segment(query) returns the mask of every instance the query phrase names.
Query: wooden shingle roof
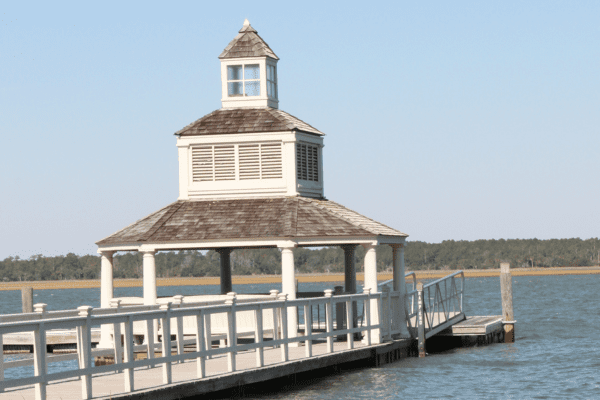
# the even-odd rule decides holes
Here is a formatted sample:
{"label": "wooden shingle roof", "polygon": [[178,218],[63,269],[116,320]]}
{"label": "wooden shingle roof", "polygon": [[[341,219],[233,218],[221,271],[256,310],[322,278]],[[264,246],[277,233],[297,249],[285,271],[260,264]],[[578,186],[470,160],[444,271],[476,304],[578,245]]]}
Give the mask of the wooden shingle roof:
{"label": "wooden shingle roof", "polygon": [[224,134],[247,133],[274,132],[297,130],[321,136],[325,135],[310,125],[299,119],[281,110],[268,107],[262,107],[260,108],[250,108],[218,109],[192,123],[175,133],[175,135],[186,136]]}
{"label": "wooden shingle roof", "polygon": [[333,237],[397,236],[406,238],[406,234],[375,221],[332,201],[297,197],[284,197],[280,198],[207,200],[203,201],[177,201],[96,243],[101,246],[140,243],[169,243],[212,240]]}
{"label": "wooden shingle roof", "polygon": [[220,59],[253,57],[261,57],[265,56],[277,60],[279,59],[264,40],[260,37],[255,29],[251,27],[248,21],[246,20],[238,35],[232,40],[219,56]]}

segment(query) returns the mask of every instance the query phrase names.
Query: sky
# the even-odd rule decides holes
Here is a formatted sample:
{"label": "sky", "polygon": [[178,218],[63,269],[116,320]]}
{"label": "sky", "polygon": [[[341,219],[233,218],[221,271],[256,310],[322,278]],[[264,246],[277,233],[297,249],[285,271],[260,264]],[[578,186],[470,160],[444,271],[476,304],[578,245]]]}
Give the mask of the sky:
{"label": "sky", "polygon": [[280,58],[278,66],[280,108],[325,132],[324,171],[326,197],[410,235],[409,240],[432,242],[481,239],[598,237],[600,225],[600,2],[596,1],[545,1],[235,2],[3,2],[0,14],[0,257],[97,253],[95,242],[178,199],[178,166],[175,131],[221,107],[219,54],[235,36],[246,18]]}

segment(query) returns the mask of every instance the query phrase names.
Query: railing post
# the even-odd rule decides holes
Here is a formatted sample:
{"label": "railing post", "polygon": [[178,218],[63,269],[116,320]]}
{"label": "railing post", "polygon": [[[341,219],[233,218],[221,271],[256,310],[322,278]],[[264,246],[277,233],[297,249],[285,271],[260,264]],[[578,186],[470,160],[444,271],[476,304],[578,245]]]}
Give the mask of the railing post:
{"label": "railing post", "polygon": [[[205,345],[205,341],[204,322],[205,316],[202,308],[195,317],[196,321],[196,352],[203,352],[206,350]],[[197,374],[198,378],[205,378],[205,357],[206,356],[202,355],[197,358]]]}
{"label": "railing post", "polygon": [[91,311],[93,307],[89,306],[82,306],[78,307],[79,317],[84,317],[85,319],[82,325],[77,327],[78,333],[78,338],[79,368],[87,372],[82,377],[82,399],[90,399],[92,396],[92,386],[91,363]]}
{"label": "railing post", "polygon": [[[127,316],[125,324],[124,341],[124,363],[134,363],[134,353],[133,348],[134,344],[133,329],[133,322],[131,316]],[[132,392],[134,389],[134,370],[133,365],[129,367],[124,369],[124,384],[126,392]]]}
{"label": "railing post", "polygon": [[47,318],[46,317],[47,311],[47,304],[43,303],[39,303],[34,305],[34,312],[41,314],[41,319]]}
{"label": "railing post", "polygon": [[424,314],[424,302],[423,283],[418,281],[417,286],[417,299],[418,303],[417,308],[418,339],[418,345],[419,357],[426,357],[425,337]]}
{"label": "railing post", "polygon": [[[184,345],[183,322],[183,316],[179,316],[175,318],[176,327],[177,353],[179,355],[184,354]],[[176,295],[173,299],[173,303],[172,308],[180,308],[183,301],[184,296],[180,295]],[[181,359],[178,363],[182,363]]]}
{"label": "railing post", "polygon": [[[34,312],[40,314],[40,319],[43,320],[47,317],[47,304],[43,303],[39,303],[34,305]],[[47,373],[47,369],[48,365],[45,361],[44,366],[45,364],[45,373]],[[44,336],[44,340],[46,340],[45,338]]]}
{"label": "railing post", "polygon": [[312,341],[310,338],[312,335],[312,309],[311,302],[309,299],[308,302],[304,307],[305,334],[307,339],[305,341],[305,351],[306,357],[312,357]]}
{"label": "railing post", "polygon": [[[121,339],[121,323],[113,323],[113,340],[114,356],[114,360],[115,364],[122,363],[123,349]],[[112,299],[110,303],[111,308],[116,308],[115,313],[118,314],[121,306],[121,300],[117,299]]]}
{"label": "railing post", "polygon": [[255,343],[259,346],[256,350],[256,357],[257,367],[260,367],[264,366],[264,358],[263,335],[263,308],[262,304],[258,304],[258,309],[254,311],[255,323]]}
{"label": "railing post", "polygon": [[46,400],[46,384],[45,380],[46,370],[46,334],[43,320],[42,319],[33,333],[34,341],[34,375],[42,377],[42,382],[35,384],[35,400]]}
{"label": "railing post", "polygon": [[288,314],[287,311],[287,299],[288,295],[283,293],[279,294],[279,300],[285,301],[280,310],[281,319],[281,323],[282,337],[283,343],[281,348],[282,350],[282,361],[285,362],[289,360],[288,328],[287,319]]}
{"label": "railing post", "polygon": [[366,321],[366,328],[365,335],[363,339],[363,343],[370,346],[372,343],[371,320],[370,316],[371,312],[370,307],[371,303],[370,298],[370,294],[371,288],[364,288],[363,293],[368,296],[364,301],[364,311],[363,326]]}
{"label": "railing post", "polygon": [[227,334],[227,339],[230,350],[227,354],[228,366],[228,371],[232,372],[236,370],[236,351],[237,343],[236,320],[236,292],[229,292],[226,299],[225,304],[231,306],[227,314],[228,325]]}
{"label": "railing post", "polygon": [[[211,323],[211,314],[207,313],[204,313],[204,332],[205,346],[207,351],[210,351],[212,348],[212,344]],[[212,356],[213,355],[209,354],[208,354],[206,358],[211,360]]]}
{"label": "railing post", "polygon": [[501,289],[503,322],[504,326],[504,343],[514,343],[514,320],[512,286],[512,278],[510,270],[510,263],[501,263],[501,275],[500,273]]}
{"label": "railing post", "polygon": [[[353,304],[356,304],[351,300],[347,300],[345,304],[346,305],[345,309],[346,313],[346,325],[347,329],[355,329],[354,320],[354,315]],[[348,344],[347,349],[354,349],[354,333],[348,333],[346,339]]]}
{"label": "railing post", "polygon": [[170,327],[171,311],[171,302],[169,302],[160,306],[160,310],[164,312],[165,314],[161,320],[162,324],[162,356],[165,360],[163,364],[163,384],[170,384],[172,381],[171,360],[171,337],[170,333],[171,331]]}
{"label": "railing post", "polygon": [[325,293],[325,297],[328,298],[328,302],[326,304],[326,325],[327,339],[326,337],[327,345],[327,352],[332,354],[333,350],[333,338],[332,334],[333,330],[333,307],[332,303],[333,297],[333,290],[328,289],[324,291]]}
{"label": "railing post", "polygon": [[[272,336],[273,336],[273,340],[277,340],[279,337],[279,328],[278,324],[279,316],[278,308],[274,307],[276,308],[272,308],[273,327],[273,331]],[[275,300],[279,299],[278,298],[279,291],[277,290],[270,290],[270,296]],[[275,345],[274,348],[275,348],[279,346]]]}

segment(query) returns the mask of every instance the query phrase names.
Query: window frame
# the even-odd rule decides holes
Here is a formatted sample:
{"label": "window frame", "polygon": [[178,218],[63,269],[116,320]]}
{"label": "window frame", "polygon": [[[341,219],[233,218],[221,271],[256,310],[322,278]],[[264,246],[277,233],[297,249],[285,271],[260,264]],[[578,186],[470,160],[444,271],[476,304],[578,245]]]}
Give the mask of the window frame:
{"label": "window frame", "polygon": [[[261,68],[260,63],[252,62],[253,63],[232,64],[226,66],[226,83],[227,97],[230,98],[254,98],[261,97]],[[245,79],[246,69],[247,66],[256,66],[258,71],[258,79]],[[254,95],[246,95],[246,82],[258,82],[258,94]],[[242,67],[241,75],[241,79],[229,79],[229,70],[233,67]],[[229,85],[231,83],[237,83],[241,83],[242,89],[242,94],[230,94]]]}
{"label": "window frame", "polygon": [[[266,63],[266,75],[267,97],[278,101],[278,93],[277,70],[277,66],[273,64]],[[273,91],[271,88],[271,84],[273,84]]]}

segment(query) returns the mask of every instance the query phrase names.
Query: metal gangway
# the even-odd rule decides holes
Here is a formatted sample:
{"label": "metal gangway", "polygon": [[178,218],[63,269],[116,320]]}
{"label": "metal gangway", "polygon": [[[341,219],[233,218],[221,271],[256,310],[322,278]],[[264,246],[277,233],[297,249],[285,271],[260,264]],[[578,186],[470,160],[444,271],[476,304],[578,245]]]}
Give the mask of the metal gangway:
{"label": "metal gangway", "polygon": [[457,323],[463,321],[466,317],[463,311],[463,301],[465,286],[465,282],[464,271],[461,270],[444,277],[425,284],[417,284],[414,290],[407,293],[405,302],[407,321],[412,337],[416,338],[423,334],[425,339],[435,335]]}

